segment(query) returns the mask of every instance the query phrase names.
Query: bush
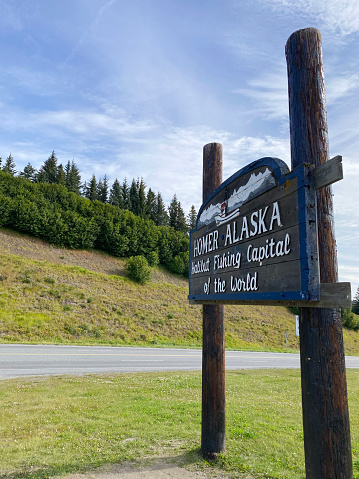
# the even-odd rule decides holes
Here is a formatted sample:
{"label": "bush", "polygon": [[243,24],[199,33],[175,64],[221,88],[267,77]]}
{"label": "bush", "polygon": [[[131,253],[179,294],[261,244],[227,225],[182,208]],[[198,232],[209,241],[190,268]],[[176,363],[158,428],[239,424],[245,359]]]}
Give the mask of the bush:
{"label": "bush", "polygon": [[189,239],[187,234],[166,226],[156,226],[152,220],[136,216],[130,211],[121,209],[116,206],[82,198],[68,191],[63,185],[43,183],[35,183],[20,177],[15,177],[0,170],[0,226],[6,226],[44,239],[60,246],[85,249],[94,247],[104,250],[113,255],[121,257],[142,256],[146,258],[150,266],[160,263],[169,268],[173,272],[187,276]]}
{"label": "bush", "polygon": [[359,317],[353,313],[350,309],[342,309],[342,324],[347,328],[357,330],[359,329]]}
{"label": "bush", "polygon": [[169,261],[170,262],[166,265],[170,272],[177,274],[182,275],[187,278],[188,278],[189,272],[189,253],[187,252],[182,252]]}
{"label": "bush", "polygon": [[145,257],[141,256],[133,256],[128,259],[126,263],[126,268],[129,278],[141,284],[144,284],[150,281],[151,277],[151,269]]}
{"label": "bush", "polygon": [[159,256],[157,252],[156,251],[152,251],[150,252],[149,252],[146,259],[147,259],[148,263],[151,267],[157,266],[159,263]]}

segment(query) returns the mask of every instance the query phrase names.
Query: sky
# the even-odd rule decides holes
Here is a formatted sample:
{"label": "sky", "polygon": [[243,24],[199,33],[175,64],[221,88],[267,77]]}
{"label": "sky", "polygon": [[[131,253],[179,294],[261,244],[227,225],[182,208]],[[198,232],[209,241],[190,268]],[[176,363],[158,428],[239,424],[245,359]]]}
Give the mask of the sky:
{"label": "sky", "polygon": [[351,281],[353,295],[359,286],[359,256],[356,249],[359,243],[359,2],[355,0],[32,0],[0,0],[0,156],[4,159],[11,153],[19,172],[29,163],[38,169],[54,150],[60,164],[74,160],[85,182],[94,174],[98,180],[106,174],[110,181],[142,177],[148,188],[161,193],[168,206],[175,193],[187,214],[192,204],[198,211],[202,201],[202,153],[204,144],[218,142],[223,144],[223,180],[249,163],[265,156],[278,157],[290,165],[288,102],[285,44],[292,33],[301,28],[314,27],[320,30],[322,38],[328,121],[330,157],[343,156],[344,180],[333,185],[335,221],[340,281]]}

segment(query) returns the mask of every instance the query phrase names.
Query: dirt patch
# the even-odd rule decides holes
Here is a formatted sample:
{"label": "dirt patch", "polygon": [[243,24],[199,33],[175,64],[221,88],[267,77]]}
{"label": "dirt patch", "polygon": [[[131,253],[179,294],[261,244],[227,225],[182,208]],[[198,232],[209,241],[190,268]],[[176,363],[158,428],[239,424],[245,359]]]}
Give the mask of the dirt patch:
{"label": "dirt patch", "polygon": [[[105,274],[114,275],[125,276],[125,260],[114,257],[106,253],[95,250],[73,250],[52,245],[38,238],[19,233],[11,230],[0,228],[0,252],[7,253],[28,258],[39,261],[45,261],[54,264],[58,264],[82,267],[87,270]],[[188,282],[183,278],[171,274],[160,268],[155,268],[152,272],[152,283],[168,283],[180,286],[185,286]]]}
{"label": "dirt patch", "polygon": [[182,467],[179,467],[177,463],[172,463],[166,458],[160,458],[148,463],[128,463],[120,465],[108,465],[97,470],[84,473],[67,475],[62,479],[164,479],[168,478],[175,479],[230,479],[230,477],[221,473],[217,473],[213,471],[204,472],[200,471],[190,471]]}

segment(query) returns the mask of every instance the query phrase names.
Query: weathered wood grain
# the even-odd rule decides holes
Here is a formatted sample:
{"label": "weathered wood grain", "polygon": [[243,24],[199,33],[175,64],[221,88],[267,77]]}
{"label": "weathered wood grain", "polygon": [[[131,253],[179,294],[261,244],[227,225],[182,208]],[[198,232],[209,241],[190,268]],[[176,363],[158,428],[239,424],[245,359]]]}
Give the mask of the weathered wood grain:
{"label": "weathered wood grain", "polygon": [[342,157],[338,155],[337,156],[324,163],[319,165],[315,168],[313,172],[315,181],[315,189],[318,190],[324,187],[332,184],[343,179],[343,174]]}
{"label": "weathered wood grain", "polygon": [[[203,305],[203,340],[202,363],[202,416],[201,445],[202,455],[206,458],[212,458],[225,451],[226,440],[225,433],[225,352],[224,305]],[[215,143],[204,145],[203,154],[203,203],[210,195],[222,182],[222,145]]]}
{"label": "weathered wood grain", "polygon": [[[348,406],[342,329],[339,309],[300,308],[300,344],[303,410],[304,443],[307,479],[352,479],[352,464]],[[312,27],[293,33],[288,40],[286,48],[289,102],[292,169],[303,163],[313,164],[316,168],[329,160],[329,151],[322,53],[320,32]],[[317,191],[318,245],[321,283],[337,283],[338,274],[331,187],[327,186]]]}

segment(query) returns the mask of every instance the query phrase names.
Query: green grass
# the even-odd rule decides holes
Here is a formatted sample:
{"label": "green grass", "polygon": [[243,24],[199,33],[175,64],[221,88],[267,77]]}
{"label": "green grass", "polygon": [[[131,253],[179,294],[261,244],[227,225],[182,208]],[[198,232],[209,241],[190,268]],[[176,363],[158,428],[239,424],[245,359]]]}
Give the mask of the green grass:
{"label": "green grass", "polygon": [[[78,266],[55,264],[9,254],[0,254],[0,342],[28,342],[162,346],[202,347],[202,307],[187,304],[188,286],[184,279],[173,285],[168,274],[168,281],[140,285],[122,276],[94,272]],[[287,308],[269,308],[258,306],[227,306],[226,311],[226,347],[232,349],[285,350],[285,332],[291,331],[288,341],[288,350],[298,349],[298,340],[294,334],[294,317]]]}
{"label": "green grass", "polygon": [[[228,371],[226,381],[227,452],[212,465],[201,459],[199,452],[201,425],[201,374],[196,372],[160,373],[8,380],[0,382],[0,477],[11,479],[43,479],[69,472],[83,471],[108,463],[117,463],[156,456],[170,456],[193,470],[209,468],[230,473],[232,477],[244,477],[294,479],[304,478],[303,439],[301,413],[300,372],[294,370]],[[359,371],[350,369],[347,373],[355,478],[359,476]]]}
{"label": "green grass", "polygon": [[[202,344],[202,307],[188,304],[188,281],[179,276],[168,273],[165,269],[156,267],[152,271],[152,282],[143,286],[127,279],[123,260],[95,250],[81,251],[55,247],[43,241],[0,227],[0,342],[91,344],[192,347],[200,348]],[[299,351],[299,342],[294,333],[294,316],[286,307],[246,306],[225,306],[225,332],[227,349],[239,349],[273,351]],[[359,332],[344,328],[344,342],[346,354],[359,355]],[[287,332],[289,336],[286,347],[285,336]]]}

